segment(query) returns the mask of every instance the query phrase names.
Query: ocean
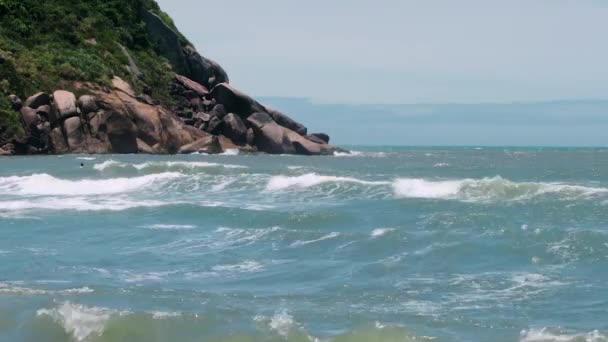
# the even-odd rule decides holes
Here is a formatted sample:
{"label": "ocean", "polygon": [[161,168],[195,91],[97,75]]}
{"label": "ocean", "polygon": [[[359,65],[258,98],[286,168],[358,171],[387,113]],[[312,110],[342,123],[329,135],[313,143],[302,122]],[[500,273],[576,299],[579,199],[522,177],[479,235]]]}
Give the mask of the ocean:
{"label": "ocean", "polygon": [[74,155],[0,158],[0,341],[62,342],[67,341],[233,341],[523,341],[608,341],[608,148],[437,148],[355,147],[353,155],[319,157],[224,154],[217,156]]}

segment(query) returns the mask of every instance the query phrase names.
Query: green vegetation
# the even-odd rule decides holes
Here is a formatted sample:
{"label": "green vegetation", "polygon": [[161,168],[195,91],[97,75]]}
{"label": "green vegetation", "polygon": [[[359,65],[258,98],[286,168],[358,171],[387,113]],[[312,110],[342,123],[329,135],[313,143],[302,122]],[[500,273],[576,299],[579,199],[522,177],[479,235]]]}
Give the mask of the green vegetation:
{"label": "green vegetation", "polygon": [[[169,26],[176,28],[169,16],[162,12],[154,0],[0,0],[0,54],[5,60],[0,66],[0,127],[17,127],[18,120],[7,98],[7,94],[15,94],[24,99],[39,91],[50,92],[60,87],[71,89],[74,81],[92,82],[107,85],[114,74],[130,81],[137,88],[146,84],[152,87],[154,97],[166,103],[170,101],[167,85],[172,75],[171,68],[167,60],[160,56],[147,37],[146,28],[142,20],[142,10],[150,10],[159,15]],[[128,61],[120,46],[125,46],[143,74],[139,79],[130,74],[126,68]]]}

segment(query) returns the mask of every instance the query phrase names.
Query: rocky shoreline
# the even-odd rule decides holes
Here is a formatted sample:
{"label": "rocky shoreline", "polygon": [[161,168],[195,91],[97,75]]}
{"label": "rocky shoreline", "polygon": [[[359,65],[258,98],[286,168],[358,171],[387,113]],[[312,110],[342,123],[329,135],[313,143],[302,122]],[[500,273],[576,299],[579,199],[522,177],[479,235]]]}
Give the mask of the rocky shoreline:
{"label": "rocky shoreline", "polygon": [[329,136],[322,133],[308,135],[306,127],[280,112],[263,105],[226,83],[220,83],[209,91],[206,87],[182,75],[176,75],[171,85],[171,93],[178,103],[174,109],[170,110],[162,106],[148,94],[136,94],[130,84],[117,76],[113,78],[111,88],[88,83],[78,85],[79,89],[89,94],[77,98],[72,91],[59,90],[49,94],[43,92],[35,94],[23,101],[15,95],[10,96],[14,109],[20,113],[25,135],[0,146],[0,155],[18,155],[84,153],[93,154],[114,153],[118,154],[133,153],[161,154],[194,153],[220,154],[230,149],[253,153],[319,155],[329,155],[342,150],[329,144]]}
{"label": "rocky shoreline", "polygon": [[[148,38],[161,58],[170,64],[172,80],[154,89],[145,83],[141,68],[125,47],[117,43],[124,55],[124,68],[113,76],[110,82],[65,81],[52,92],[39,92],[23,100],[16,95],[9,95],[13,110],[19,115],[23,133],[0,142],[0,155],[25,155],[83,153],[94,154],[111,153],[122,154],[139,153],[158,154],[197,153],[218,154],[230,149],[253,153],[317,155],[329,155],[342,150],[329,144],[330,137],[324,133],[310,134],[305,126],[281,112],[261,104],[231,85],[227,74],[219,64],[200,55],[180,34],[153,12],[144,9],[141,17]],[[97,45],[96,38],[85,40],[85,45]],[[154,98],[154,94],[163,94],[162,98]]]}

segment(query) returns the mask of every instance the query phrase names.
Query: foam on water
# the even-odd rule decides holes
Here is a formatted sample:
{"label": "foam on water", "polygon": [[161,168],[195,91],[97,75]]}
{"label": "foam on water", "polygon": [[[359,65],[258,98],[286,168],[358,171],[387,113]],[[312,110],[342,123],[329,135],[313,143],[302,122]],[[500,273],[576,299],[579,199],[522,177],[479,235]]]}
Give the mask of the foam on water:
{"label": "foam on water", "polygon": [[181,173],[171,172],[154,174],[137,177],[129,178],[97,179],[85,179],[73,180],[56,178],[48,174],[36,174],[29,176],[22,176],[0,177],[0,193],[27,195],[66,195],[70,196],[87,195],[103,195],[123,193],[137,191],[156,184],[181,177]]}
{"label": "foam on water", "polygon": [[408,178],[397,179],[393,184],[394,194],[399,198],[417,198],[474,201],[511,200],[528,200],[539,196],[552,194],[559,195],[561,199],[573,199],[603,194],[608,194],[608,189],[558,183],[526,182],[514,182],[497,176],[492,178],[449,180],[432,180]]}
{"label": "foam on water", "polygon": [[533,329],[521,331],[520,342],[608,342],[608,336],[603,334],[596,330],[586,333],[570,333],[562,331],[558,329],[541,328],[539,329]]}
{"label": "foam on water", "polygon": [[303,246],[323,241],[335,238],[341,235],[337,232],[332,232],[328,234],[321,237],[317,239],[309,240],[307,241],[299,240],[291,244],[292,247],[296,247]]}
{"label": "foam on water", "polygon": [[129,163],[119,162],[112,160],[108,160],[93,166],[94,169],[101,172],[105,171],[131,169],[139,171],[182,171],[202,169],[215,168],[238,169],[244,169],[248,168],[247,166],[230,164],[224,164],[199,161],[154,161],[142,163]]}
{"label": "foam on water", "polygon": [[373,238],[377,238],[385,235],[396,230],[395,228],[375,228],[371,233],[371,237]]}
{"label": "foam on water", "polygon": [[143,228],[155,230],[189,230],[194,229],[197,227],[195,225],[191,225],[171,224],[152,224],[154,225],[149,225],[143,226]]}
{"label": "foam on water", "polygon": [[[69,210],[86,212],[87,211],[95,212],[96,211],[122,211],[137,208],[150,208],[167,206],[181,204],[180,202],[175,202],[151,200],[131,200],[123,198],[96,198],[74,197],[60,199],[53,197],[45,197],[40,199],[8,201],[0,201],[0,215],[4,212],[34,212],[40,210],[60,211]],[[25,215],[24,219],[30,218]]]}
{"label": "foam on water", "polygon": [[367,181],[349,177],[327,176],[319,175],[315,173],[311,173],[303,175],[291,177],[289,176],[275,176],[270,179],[267,184],[266,189],[270,191],[282,190],[290,188],[307,188],[319,185],[325,183],[353,183],[365,185],[385,185],[390,184],[390,182],[376,181]]}
{"label": "foam on water", "polygon": [[117,314],[117,312],[105,308],[93,307],[88,307],[81,305],[73,304],[66,302],[53,309],[41,309],[37,311],[37,316],[48,316],[58,323],[62,325],[66,333],[70,335],[77,341],[86,341],[89,337],[100,336],[103,332],[107,322],[113,314]]}
{"label": "foam on water", "polygon": [[228,149],[223,153],[219,155],[234,156],[239,155],[240,153],[239,149]]}
{"label": "foam on water", "polygon": [[17,286],[7,283],[0,283],[0,294],[30,295],[61,295],[82,294],[91,293],[95,291],[88,287],[75,288],[71,288],[62,290],[55,290],[39,289]]}

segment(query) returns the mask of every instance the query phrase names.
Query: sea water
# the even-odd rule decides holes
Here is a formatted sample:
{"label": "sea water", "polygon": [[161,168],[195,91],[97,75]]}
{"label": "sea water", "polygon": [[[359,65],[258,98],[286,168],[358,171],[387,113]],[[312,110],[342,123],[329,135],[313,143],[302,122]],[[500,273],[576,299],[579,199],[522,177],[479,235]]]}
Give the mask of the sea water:
{"label": "sea water", "polygon": [[0,159],[0,341],[465,341],[608,341],[608,149],[466,148],[353,148],[359,152],[326,157],[248,155],[128,156],[74,156],[14,157]]}

